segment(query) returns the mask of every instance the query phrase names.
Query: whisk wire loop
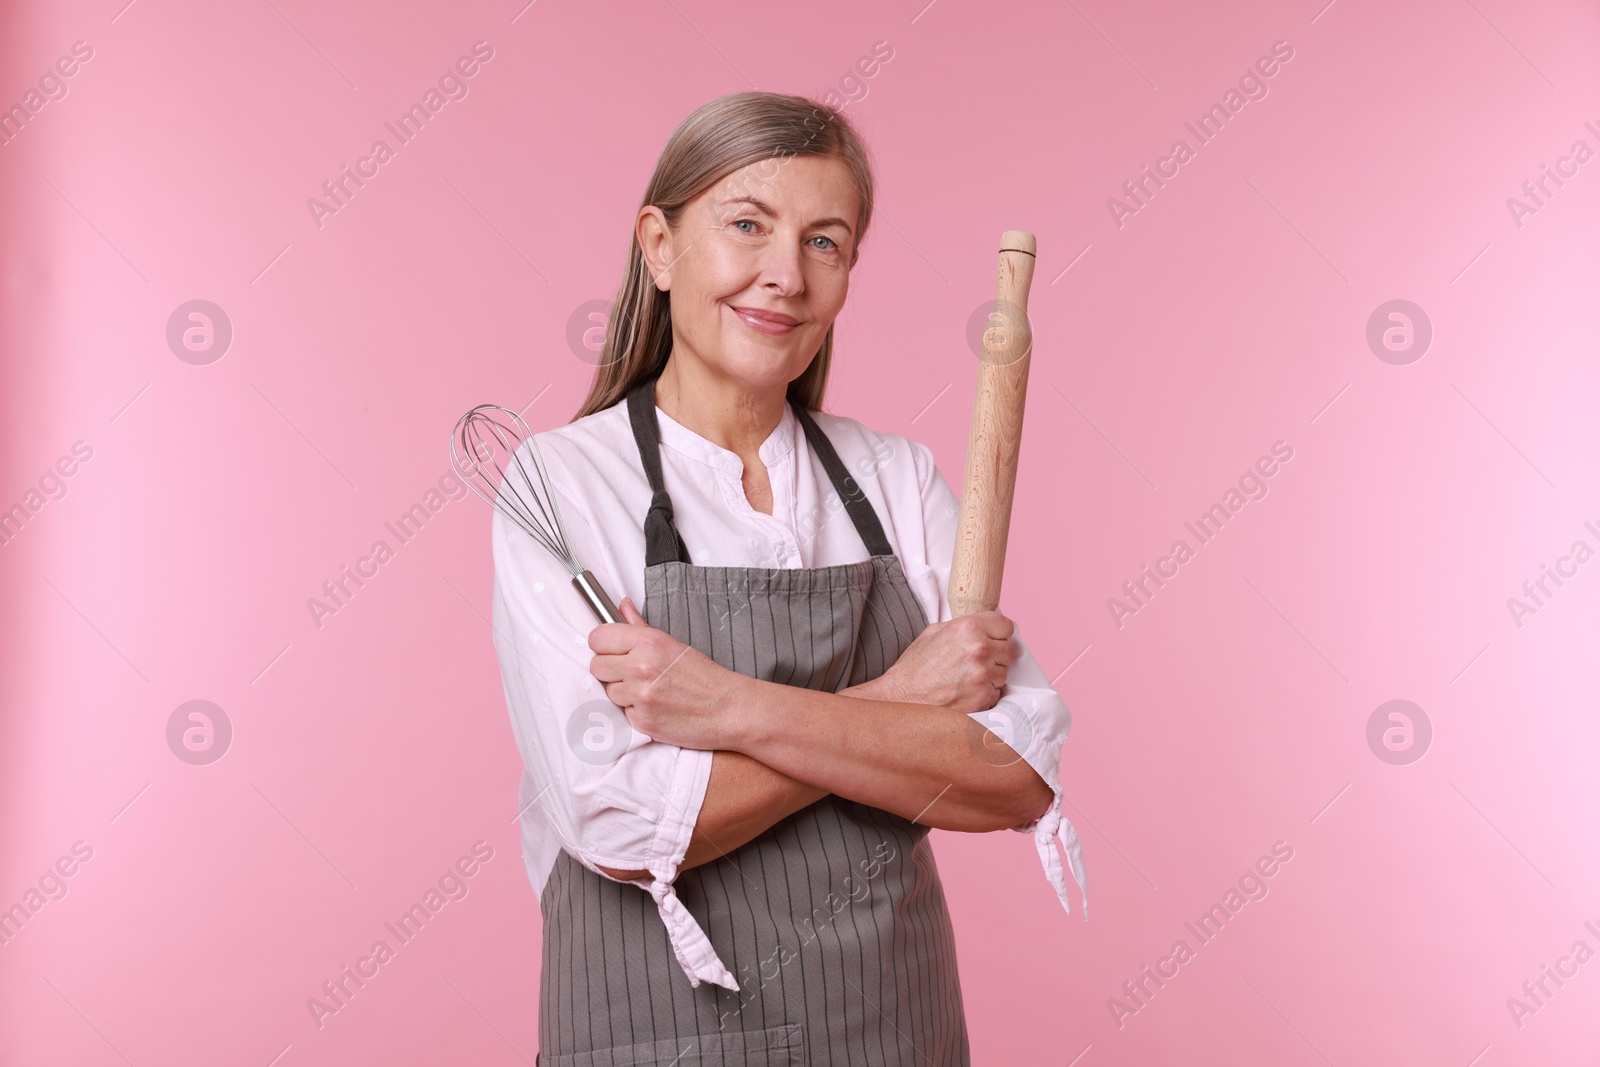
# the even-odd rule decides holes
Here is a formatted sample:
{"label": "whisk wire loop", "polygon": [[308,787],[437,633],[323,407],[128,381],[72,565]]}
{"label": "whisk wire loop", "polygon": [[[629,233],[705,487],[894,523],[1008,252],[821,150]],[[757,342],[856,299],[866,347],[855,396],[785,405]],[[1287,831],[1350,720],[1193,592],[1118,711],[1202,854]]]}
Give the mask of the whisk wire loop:
{"label": "whisk wire loop", "polygon": [[[537,442],[519,413],[499,405],[484,404],[472,409],[458,421],[451,443],[452,464],[471,490],[555,555],[574,577],[581,572],[567,543],[557,501]],[[524,458],[524,450],[532,458],[532,475]]]}

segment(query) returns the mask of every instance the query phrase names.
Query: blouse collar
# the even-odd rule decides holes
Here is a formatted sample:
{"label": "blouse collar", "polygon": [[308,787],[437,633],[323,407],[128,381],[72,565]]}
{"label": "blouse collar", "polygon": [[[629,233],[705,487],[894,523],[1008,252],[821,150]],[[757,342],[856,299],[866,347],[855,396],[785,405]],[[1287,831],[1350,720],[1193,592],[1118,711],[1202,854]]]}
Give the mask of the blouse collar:
{"label": "blouse collar", "polygon": [[[722,447],[676,421],[663,409],[657,406],[656,413],[661,433],[662,443],[678,451],[708,464],[737,474],[743,472],[743,461],[736,452]],[[764,465],[771,468],[794,450],[800,427],[792,405],[786,398],[779,423],[759,447],[758,454]]]}

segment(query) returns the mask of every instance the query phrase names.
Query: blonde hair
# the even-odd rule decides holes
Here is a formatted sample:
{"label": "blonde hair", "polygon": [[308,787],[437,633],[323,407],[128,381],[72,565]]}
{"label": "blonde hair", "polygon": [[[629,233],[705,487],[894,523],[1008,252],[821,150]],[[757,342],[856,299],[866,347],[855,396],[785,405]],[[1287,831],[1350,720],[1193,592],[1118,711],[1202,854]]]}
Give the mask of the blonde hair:
{"label": "blonde hair", "polygon": [[[748,165],[777,157],[818,156],[839,158],[848,167],[859,196],[856,254],[870,222],[873,204],[873,181],[868,151],[851,123],[838,111],[804,97],[757,91],[747,91],[722,96],[701,106],[679,125],[665,144],[640,207],[658,206],[670,227],[675,230],[686,206],[724,177]],[[657,376],[665,366],[673,344],[669,294],[657,289],[647,269],[636,233],[631,234],[627,270],[610,315],[600,360],[587,397],[572,422],[620,401],[638,381]],[[787,395],[811,411],[820,409],[825,390],[834,333],[831,324],[818,351],[803,373],[788,384]]]}

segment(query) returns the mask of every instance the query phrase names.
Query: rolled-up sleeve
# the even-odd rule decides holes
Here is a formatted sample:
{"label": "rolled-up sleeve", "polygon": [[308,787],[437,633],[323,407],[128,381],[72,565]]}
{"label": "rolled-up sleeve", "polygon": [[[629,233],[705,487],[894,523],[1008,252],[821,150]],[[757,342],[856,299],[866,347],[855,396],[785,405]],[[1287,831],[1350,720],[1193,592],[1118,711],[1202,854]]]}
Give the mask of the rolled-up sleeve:
{"label": "rolled-up sleeve", "polygon": [[[649,871],[650,881],[631,882],[654,898],[680,963],[694,985],[703,980],[738,989],[702,930],[678,899],[673,884],[692,837],[709,778],[713,753],[660,743],[633,729],[590,672],[589,632],[598,624],[562,561],[497,510],[491,523],[494,569],[493,632],[512,729],[525,767],[519,803],[525,830],[531,820],[543,820],[550,833],[531,836],[548,842],[551,835],[587,869],[616,881],[599,868]],[[629,587],[603,565],[607,557],[588,522],[583,502],[557,484],[553,487],[570,549],[618,603]],[[541,891],[556,854],[533,855],[525,832],[525,859],[536,891]]]}
{"label": "rolled-up sleeve", "polygon": [[[1052,687],[1023,641],[1021,626],[1014,621],[1013,640],[1022,655],[1008,669],[1007,682],[994,708],[970,714],[1031,766],[1052,790],[1052,803],[1040,818],[1013,828],[1032,836],[1046,876],[1068,914],[1072,913],[1057,840],[1060,844],[1082,899],[1083,918],[1087,919],[1086,875],[1078,833],[1062,812],[1062,792],[1059,777],[1062,750],[1071,726],[1071,711]],[[947,594],[958,522],[959,501],[925,444],[911,442],[922,499],[925,540],[925,560],[910,562],[912,587],[924,598],[930,620],[943,622],[953,618]]]}

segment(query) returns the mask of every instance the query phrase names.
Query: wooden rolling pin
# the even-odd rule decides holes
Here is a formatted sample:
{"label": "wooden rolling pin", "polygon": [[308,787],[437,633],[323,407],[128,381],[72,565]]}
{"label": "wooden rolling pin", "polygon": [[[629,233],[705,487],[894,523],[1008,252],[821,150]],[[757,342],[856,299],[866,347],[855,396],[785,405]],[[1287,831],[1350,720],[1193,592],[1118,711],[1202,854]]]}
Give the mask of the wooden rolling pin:
{"label": "wooden rolling pin", "polygon": [[954,617],[998,608],[1021,439],[1032,338],[1026,305],[1035,264],[1036,242],[1033,233],[1007,230],[1001,239],[998,261],[998,299],[983,337],[961,506],[947,595]]}

